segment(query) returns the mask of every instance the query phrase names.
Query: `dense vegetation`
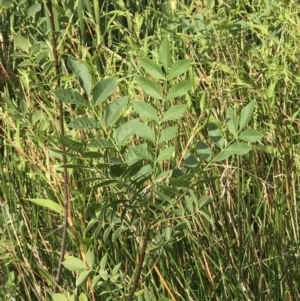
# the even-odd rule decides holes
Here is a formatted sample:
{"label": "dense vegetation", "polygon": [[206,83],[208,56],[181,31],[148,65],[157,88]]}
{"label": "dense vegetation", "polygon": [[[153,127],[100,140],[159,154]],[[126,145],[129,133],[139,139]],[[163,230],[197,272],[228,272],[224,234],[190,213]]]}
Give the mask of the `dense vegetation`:
{"label": "dense vegetation", "polygon": [[290,0],[166,1],[60,0],[36,1],[2,0],[0,6],[1,59],[0,90],[1,119],[0,130],[0,300],[9,300],[99,301],[106,300],[173,300],[300,300],[299,221],[299,93],[300,21],[297,1]]}

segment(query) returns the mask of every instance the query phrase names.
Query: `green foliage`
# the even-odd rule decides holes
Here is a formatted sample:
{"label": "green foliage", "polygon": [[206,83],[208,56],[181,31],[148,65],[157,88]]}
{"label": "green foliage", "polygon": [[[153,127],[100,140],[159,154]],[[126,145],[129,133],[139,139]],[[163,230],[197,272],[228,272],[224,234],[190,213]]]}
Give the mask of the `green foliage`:
{"label": "green foliage", "polygon": [[59,204],[47,199],[27,199],[27,200],[36,204],[40,206],[42,206],[54,211],[58,212],[60,214],[64,213],[63,212],[63,207]]}
{"label": "green foliage", "polygon": [[[96,111],[91,107],[87,107],[86,112],[87,116],[93,115],[104,127],[101,134],[111,132],[113,138],[112,143],[96,136],[92,144],[87,141],[62,140],[64,145],[75,151],[80,150],[80,146],[85,145],[92,147],[115,146],[119,158],[110,157],[109,173],[103,173],[101,177],[86,180],[93,182],[92,189],[113,187],[131,197],[126,201],[121,199],[114,204],[109,201],[102,210],[102,216],[106,216],[106,212],[110,207],[116,213],[121,203],[124,211],[130,213],[133,219],[151,228],[153,232],[158,218],[164,210],[162,206],[172,206],[163,215],[172,213],[168,212],[175,204],[172,198],[186,194],[185,189],[194,190],[193,186],[198,182],[204,180],[195,169],[203,158],[207,159],[207,169],[211,162],[223,161],[233,155],[241,156],[246,154],[253,148],[243,143],[234,141],[239,139],[239,133],[249,122],[254,109],[255,101],[250,102],[241,112],[239,128],[237,128],[238,117],[234,113],[232,108],[228,108],[226,124],[230,133],[234,134],[234,140],[224,147],[225,138],[222,131],[212,124],[208,124],[209,136],[212,140],[221,150],[216,156],[212,158],[213,151],[204,143],[197,141],[197,158],[191,154],[185,159],[186,172],[182,173],[177,167],[176,148],[169,144],[177,138],[178,130],[178,125],[170,125],[182,118],[187,108],[187,104],[180,104],[172,106],[164,113],[157,107],[145,101],[131,101],[131,109],[140,117],[126,122],[115,123],[118,119],[125,120],[122,116],[127,110],[129,96],[124,96],[107,102],[109,97],[116,91],[116,78],[107,78],[96,83],[93,89],[93,101],[94,105],[102,104],[105,109]],[[157,83],[141,76],[135,77],[145,93],[157,99],[156,95],[166,95],[164,101],[179,97],[187,93],[191,86],[189,81],[180,82],[172,86],[167,93],[159,89],[160,81],[166,81],[159,66],[153,61],[144,58],[139,60],[143,68],[156,79]],[[88,269],[81,259],[69,257],[63,262],[63,266],[69,270],[79,272],[75,286],[83,285],[88,277],[92,277],[94,288],[99,281],[105,282],[112,279],[105,267],[108,259],[107,252],[100,262],[100,270],[95,273]],[[171,227],[166,228],[166,241],[158,243],[160,247],[174,243],[183,236],[182,231],[188,228],[187,223],[180,220],[183,212],[173,219],[175,231],[180,231],[173,237]],[[99,127],[97,122],[88,117],[80,117],[70,122],[67,126],[81,131]],[[241,140],[255,142],[263,136],[258,130],[247,129],[241,133]],[[66,104],[75,104],[78,97],[76,92],[68,92],[69,98],[67,102],[61,89],[53,92]],[[86,266],[93,267],[95,256],[90,248]],[[97,156],[87,156],[83,155],[82,159],[88,168],[92,166],[88,158],[97,158]],[[207,203],[207,197],[203,196],[200,203],[201,207]],[[159,175],[168,171],[167,182]],[[158,181],[165,184],[163,190],[157,185]],[[163,168],[167,163],[170,167],[169,171]],[[207,220],[212,223],[210,217],[204,214]],[[135,142],[135,136],[143,140]],[[174,196],[173,190],[174,188],[179,189]],[[73,167],[80,171],[80,166]],[[133,205],[137,206],[133,212],[132,208]],[[191,203],[188,208],[193,211]],[[74,94],[74,101],[70,98]],[[154,206],[157,202],[162,204]],[[79,132],[74,135],[79,137]],[[116,146],[122,146],[122,150]],[[176,176],[176,170],[180,175]],[[136,190],[133,194],[132,189]]]}
{"label": "green foliage", "polygon": [[[197,2],[163,1],[121,3],[104,1],[63,1],[52,4],[53,16],[48,3],[4,1],[1,5],[1,63],[0,184],[1,198],[0,221],[0,299],[69,301],[78,300],[265,300],[299,300],[298,271],[299,236],[298,199],[299,181],[298,120],[299,40],[297,4],[294,0],[288,3],[259,1],[254,4],[233,1],[230,6],[212,1]],[[61,283],[54,278],[61,254],[63,220],[67,220],[66,253],[62,261]],[[64,217],[64,185],[68,173],[69,213]],[[52,38],[51,17],[54,21],[56,42]],[[59,130],[61,120],[65,131]]]}

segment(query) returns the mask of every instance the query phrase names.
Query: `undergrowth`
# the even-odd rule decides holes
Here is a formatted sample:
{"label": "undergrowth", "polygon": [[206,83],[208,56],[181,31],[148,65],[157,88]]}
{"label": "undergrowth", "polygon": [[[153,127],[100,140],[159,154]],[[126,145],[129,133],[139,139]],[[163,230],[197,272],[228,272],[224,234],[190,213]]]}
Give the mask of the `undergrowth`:
{"label": "undergrowth", "polygon": [[1,102],[0,191],[1,195],[0,230],[0,300],[146,300],[297,300],[299,296],[299,181],[298,121],[299,46],[299,19],[296,1],[232,1],[216,4],[212,1],[142,1],[138,2],[84,1],[1,1],[1,69],[0,80]]}

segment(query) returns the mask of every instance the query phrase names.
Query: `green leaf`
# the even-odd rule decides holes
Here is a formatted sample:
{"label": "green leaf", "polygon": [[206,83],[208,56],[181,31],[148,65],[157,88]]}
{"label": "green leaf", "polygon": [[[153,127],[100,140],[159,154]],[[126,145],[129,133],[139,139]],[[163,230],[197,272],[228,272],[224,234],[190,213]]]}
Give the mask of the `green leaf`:
{"label": "green leaf", "polygon": [[254,129],[247,129],[241,133],[237,138],[248,142],[255,142],[263,138],[265,136],[262,133]]}
{"label": "green leaf", "polygon": [[141,65],[145,70],[148,73],[156,79],[165,79],[165,77],[161,69],[155,62],[148,58],[139,58],[139,61]]}
{"label": "green leaf", "polygon": [[185,165],[189,168],[193,170],[194,170],[198,163],[199,163],[197,159],[194,155],[190,154],[187,154],[187,155],[184,162],[185,162]]}
{"label": "green leaf", "polygon": [[104,156],[99,152],[88,151],[86,152],[85,152],[81,155],[85,158],[89,158],[94,159],[102,158]]}
{"label": "green leaf", "polygon": [[18,67],[22,67],[26,68],[26,67],[34,65],[32,64],[34,63],[30,60],[21,60],[23,61],[19,63],[18,66]]}
{"label": "green leaf", "polygon": [[191,61],[187,59],[182,59],[184,60],[179,60],[174,63],[171,67],[170,71],[168,73],[167,79],[170,80],[186,72],[188,69],[190,65]]}
{"label": "green leaf", "polygon": [[233,107],[229,107],[226,113],[226,121],[229,132],[235,136],[236,138],[238,131],[238,122],[233,109],[231,108]]}
{"label": "green leaf", "polygon": [[[32,45],[30,49],[30,55],[31,57],[35,55],[40,56],[43,52],[40,51],[45,49],[43,48],[42,47],[42,43],[36,43]],[[38,65],[37,58],[34,59],[35,63],[37,63]]]}
{"label": "green leaf", "polygon": [[198,156],[200,159],[204,159],[206,161],[210,161],[212,154],[211,148],[206,144],[200,141],[198,141],[196,145],[196,152]]}
{"label": "green leaf", "polygon": [[[134,146],[132,146],[128,151],[126,155],[126,161],[129,166],[130,166],[136,162],[136,161],[140,160],[138,156],[135,153],[132,148],[136,147]],[[144,144],[140,144],[139,147],[143,147],[144,149],[148,149],[148,144],[146,143],[142,143]]]}
{"label": "green leaf", "polygon": [[212,203],[213,202],[211,198],[212,197],[206,196],[202,196],[199,202],[198,207],[200,209],[205,206]]}
{"label": "green leaf", "polygon": [[241,130],[246,127],[250,120],[253,113],[256,102],[254,101],[256,100],[252,100],[247,106],[242,109],[240,117],[239,126],[239,130]]}
{"label": "green leaf", "polygon": [[212,123],[209,123],[207,127],[209,136],[216,145],[221,149],[223,148],[224,144],[224,140],[222,131],[218,128],[216,124]]}
{"label": "green leaf", "polygon": [[119,264],[115,265],[112,271],[111,270],[111,275],[114,276],[119,276],[117,275],[119,271],[122,264],[121,261]]}
{"label": "green leaf", "polygon": [[81,117],[71,121],[68,125],[68,127],[78,129],[86,129],[101,128],[101,125],[99,124],[93,119],[86,117]]}
{"label": "green leaf", "polygon": [[13,35],[14,45],[16,47],[20,49],[28,54],[30,49],[30,45],[31,46],[27,38],[24,37],[20,35]]}
{"label": "green leaf", "polygon": [[225,160],[234,154],[231,152],[224,151],[220,152],[215,158],[214,157],[212,161],[215,162],[219,162]]}
{"label": "green leaf", "polygon": [[149,126],[145,124],[140,122],[137,122],[133,124],[133,130],[136,135],[138,135],[138,136],[151,141],[154,142],[155,140],[155,135],[152,130]]}
{"label": "green leaf", "polygon": [[174,146],[171,146],[167,148],[162,150],[159,154],[157,158],[157,162],[161,162],[161,161],[170,159],[171,158],[173,154],[175,149]]}
{"label": "green leaf", "polygon": [[34,124],[38,121],[44,117],[43,111],[41,110],[37,110],[32,116],[32,121],[31,119],[32,124]]}
{"label": "green leaf", "polygon": [[151,154],[148,150],[148,149],[145,148],[140,146],[135,146],[131,147],[132,150],[139,160],[140,159],[145,159],[149,161],[153,161],[152,155]]}
{"label": "green leaf", "polygon": [[52,158],[56,158],[60,160],[62,159],[62,155],[65,155],[72,158],[78,158],[78,155],[71,153],[63,151],[62,151],[59,149],[50,148],[48,149],[49,151],[49,156]]}
{"label": "green leaf", "polygon": [[35,4],[33,5],[32,5],[28,8],[27,13],[27,18],[29,18],[33,16],[35,16],[35,14],[41,10],[41,4]]}
{"label": "green leaf", "polygon": [[79,61],[75,60],[70,57],[69,56],[67,63],[68,66],[71,70],[79,79],[80,84],[87,94],[88,95],[90,95],[91,85],[91,80],[89,71],[86,65],[83,63]]}
{"label": "green leaf", "polygon": [[274,92],[276,85],[274,82],[271,82],[267,90],[267,97],[268,99],[272,99],[273,98],[275,94]]}
{"label": "green leaf", "polygon": [[134,135],[134,131],[133,129],[134,123],[140,122],[137,120],[139,119],[135,119],[123,124],[116,129],[115,134],[115,140],[118,145],[121,145],[125,143],[130,137]]}
{"label": "green leaf", "polygon": [[128,96],[124,96],[126,97],[117,98],[119,99],[115,100],[106,107],[104,117],[105,122],[107,126],[111,126],[112,125],[117,121],[121,114],[122,109],[128,104]]}
{"label": "green leaf", "polygon": [[166,298],[162,297],[164,298],[161,298],[157,301],[172,301],[170,299]]}
{"label": "green leaf", "polygon": [[221,63],[219,66],[220,66],[220,69],[226,73],[231,74],[232,76],[233,72],[232,69],[227,65]]}
{"label": "green leaf", "polygon": [[135,180],[139,181],[138,185],[139,185],[145,181],[152,174],[153,170],[152,166],[150,164],[146,164],[148,165],[143,166],[140,170],[136,175],[134,178],[135,178]]}
{"label": "green leaf", "polygon": [[152,81],[144,77],[140,76],[136,76],[136,80],[140,85],[145,93],[150,96],[156,99],[162,99],[161,93],[159,87]]}
{"label": "green leaf", "polygon": [[3,9],[13,8],[14,6],[14,1],[12,0],[1,0],[0,4],[0,8]]}
{"label": "green leaf", "polygon": [[88,271],[83,271],[79,274],[77,279],[76,280],[76,287],[80,286],[88,277],[91,272],[91,270],[86,270]]}
{"label": "green leaf", "polygon": [[49,209],[59,213],[60,214],[62,214],[64,212],[64,208],[59,204],[51,200],[47,199],[39,199],[29,198],[25,198],[25,200],[27,200],[38,205]]}
{"label": "green leaf", "polygon": [[76,301],[77,299],[77,297],[74,293],[70,296],[69,301]]}
{"label": "green leaf", "polygon": [[66,136],[60,136],[60,143],[66,147],[67,147],[72,150],[80,153],[83,152],[84,148],[84,144],[80,142],[75,141],[70,138]]}
{"label": "green leaf", "polygon": [[[105,281],[109,280],[108,279],[108,275],[109,276],[107,271],[102,269],[100,269],[99,274],[100,274],[102,279]],[[87,299],[86,301],[88,301]]]}
{"label": "green leaf", "polygon": [[[155,191],[154,193],[161,199],[166,201],[170,204],[171,204],[173,203],[171,198],[166,194],[163,193],[159,191]],[[172,186],[171,188],[173,188]]]}
{"label": "green leaf", "polygon": [[223,161],[232,155],[237,155],[242,156],[246,154],[253,149],[252,148],[252,147],[242,143],[237,142],[230,145],[223,151],[218,154],[213,160],[215,162]]}
{"label": "green leaf", "polygon": [[171,239],[172,235],[172,228],[171,226],[167,226],[164,231],[164,236],[166,241],[169,241]]}
{"label": "green leaf", "polygon": [[190,180],[188,179],[184,179],[174,178],[172,177],[169,179],[169,183],[172,185],[179,187],[190,187]]}
{"label": "green leaf", "polygon": [[[39,52],[39,53],[35,59],[35,61],[38,65],[39,64],[44,61],[44,59],[48,57],[48,51],[41,51],[43,52]],[[72,75],[69,76],[72,77]]]}
{"label": "green leaf", "polygon": [[162,118],[163,123],[165,121],[173,121],[177,119],[183,115],[187,107],[187,105],[183,104],[181,105],[177,105],[170,107],[164,115],[163,120]]}
{"label": "green leaf", "polygon": [[61,167],[59,168],[64,168],[77,169],[81,169],[92,170],[92,168],[84,165],[76,164],[64,164],[59,166]]}
{"label": "green leaf", "polygon": [[183,223],[179,223],[173,228],[176,230],[178,230],[187,229],[188,227],[186,223],[182,222]]}
{"label": "green leaf", "polygon": [[80,241],[83,246],[88,248],[92,245],[93,241],[93,238],[87,237],[85,238],[80,238]]}
{"label": "green leaf", "polygon": [[66,104],[73,104],[84,107],[88,107],[89,105],[88,101],[81,95],[76,91],[69,89],[64,89],[60,88],[56,90],[55,89],[54,93],[60,101]]}
{"label": "green leaf", "polygon": [[[144,300],[142,301],[151,301],[156,300],[156,296],[155,298],[153,291],[150,289],[149,291],[147,288],[143,290],[144,292]],[[155,248],[161,248],[160,246],[156,246]],[[167,300],[170,301],[172,300]]]}
{"label": "green leaf", "polygon": [[116,91],[117,87],[117,81],[116,77],[109,77],[111,78],[107,78],[100,81],[95,85],[93,92],[93,100],[95,107],[103,102],[111,95]]}
{"label": "green leaf", "polygon": [[[143,166],[143,159],[138,159],[140,161],[138,161],[134,163],[126,169],[126,170],[122,176],[126,182],[129,178],[130,178],[134,176],[140,171]],[[137,159],[138,157],[138,156],[135,155]],[[133,149],[135,147],[134,145]],[[139,147],[141,147],[140,145]]]}
{"label": "green leaf", "polygon": [[169,40],[167,36],[165,36],[162,41],[159,48],[159,55],[161,62],[164,67],[166,71],[167,72],[171,64],[171,53],[170,44]]}
{"label": "green leaf", "polygon": [[21,101],[20,106],[20,110],[23,116],[25,116],[28,112],[28,107],[27,103],[24,99],[22,100]]}
{"label": "green leaf", "polygon": [[69,301],[68,299],[64,294],[56,293],[57,294],[52,294],[51,296],[53,301]]}
{"label": "green leaf", "polygon": [[158,143],[162,143],[168,141],[172,139],[177,136],[178,130],[178,126],[172,126],[170,127],[165,129],[162,133],[159,139]]}
{"label": "green leaf", "polygon": [[246,154],[253,149],[252,148],[252,147],[248,145],[239,142],[235,142],[225,149],[225,151],[233,153],[233,154],[242,156]]}
{"label": "green leaf", "polygon": [[22,52],[14,52],[14,53],[10,55],[10,57],[15,58],[28,58],[28,54],[26,54]]}
{"label": "green leaf", "polygon": [[113,144],[110,142],[104,139],[97,139],[95,140],[90,142],[88,145],[89,148],[104,148],[113,149],[115,148]]}
{"label": "green leaf", "polygon": [[105,270],[107,262],[107,253],[105,253],[105,254],[102,258],[100,262],[100,268],[103,270]]}
{"label": "green leaf", "polygon": [[65,256],[65,260],[62,263],[63,266],[70,271],[80,271],[85,270],[87,269],[82,260],[74,257],[72,256]]}
{"label": "green leaf", "polygon": [[272,154],[276,156],[280,153],[279,152],[278,148],[271,146],[259,145],[255,145],[254,147],[257,151],[269,154]]}
{"label": "green leaf", "polygon": [[166,100],[175,99],[173,98],[179,97],[184,95],[190,90],[192,86],[190,81],[183,81],[181,82],[176,84],[171,88],[166,97]]}
{"label": "green leaf", "polygon": [[2,101],[5,102],[5,103],[8,107],[9,108],[14,112],[17,111],[17,107],[15,103],[11,100],[9,96],[5,94],[4,94],[0,97],[2,97]]}
{"label": "green leaf", "polygon": [[124,228],[120,227],[118,228],[113,231],[111,239],[112,243],[115,243],[119,236],[123,230],[123,229]]}
{"label": "green leaf", "polygon": [[[100,169],[102,169],[107,168],[111,166],[111,163],[98,163],[97,165],[96,163],[96,167]],[[103,178],[91,178],[97,180],[101,180]],[[89,178],[85,180],[81,180],[84,181],[91,181],[89,180],[90,178]]]}
{"label": "green leaf", "polygon": [[90,269],[91,268],[92,270],[95,260],[95,255],[92,247],[91,246],[86,254],[86,261]]}
{"label": "green leaf", "polygon": [[[124,169],[123,167],[119,165],[114,165],[116,166],[111,166],[110,170],[111,174],[113,177],[117,177],[121,176],[124,171]],[[112,186],[112,184],[117,183],[119,182],[116,180],[106,180],[108,181],[104,181],[92,186],[91,188],[94,189],[96,189],[100,187]]]}
{"label": "green leaf", "polygon": [[147,118],[151,120],[158,121],[158,119],[157,110],[151,105],[142,101],[132,101],[133,107],[140,117],[145,118]]}
{"label": "green leaf", "polygon": [[[181,196],[181,192],[176,188],[166,185],[158,184],[157,187],[161,189],[163,193],[167,195],[168,196],[172,196],[174,195]],[[166,172],[168,172],[168,175],[170,175],[171,170],[170,172],[170,170]]]}
{"label": "green leaf", "polygon": [[97,275],[93,277],[92,286],[93,289],[97,284],[101,278],[101,275]]}
{"label": "green leaf", "polygon": [[79,296],[78,301],[88,301],[88,297],[87,296],[85,293],[81,293]]}

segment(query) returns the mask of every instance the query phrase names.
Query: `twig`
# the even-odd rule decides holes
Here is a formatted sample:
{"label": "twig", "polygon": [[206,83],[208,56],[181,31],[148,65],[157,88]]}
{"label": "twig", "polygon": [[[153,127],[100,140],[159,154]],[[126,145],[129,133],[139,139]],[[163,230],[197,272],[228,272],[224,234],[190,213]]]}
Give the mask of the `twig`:
{"label": "twig", "polygon": [[136,272],[134,276],[133,284],[129,294],[126,300],[127,301],[132,301],[136,290],[137,290],[138,284],[140,277],[144,261],[147,245],[148,244],[149,228],[148,224],[146,224],[145,228],[145,232],[143,242],[143,244],[140,250],[140,258],[138,266]]}
{"label": "twig", "polygon": [[[68,172],[66,167],[64,167],[63,170],[64,194],[64,213],[62,238],[60,256],[55,280],[57,284],[59,283],[61,274],[62,266],[62,262],[64,258],[65,252],[66,241],[68,221],[68,214],[70,202],[69,187],[69,181]],[[53,10],[51,0],[48,0],[47,3],[52,34],[52,51],[54,56],[56,73],[57,79],[57,86],[60,87],[60,76],[59,78],[60,70],[58,52],[56,47],[57,43],[55,31],[54,19],[53,14]],[[62,102],[59,102],[59,121],[60,133],[62,136],[65,134],[64,125],[64,121],[63,106]],[[63,165],[66,165],[67,161],[66,155],[64,154],[65,150],[65,146],[61,144],[61,149],[63,153],[62,158]],[[53,288],[55,293],[57,290],[58,286],[57,285]]]}

